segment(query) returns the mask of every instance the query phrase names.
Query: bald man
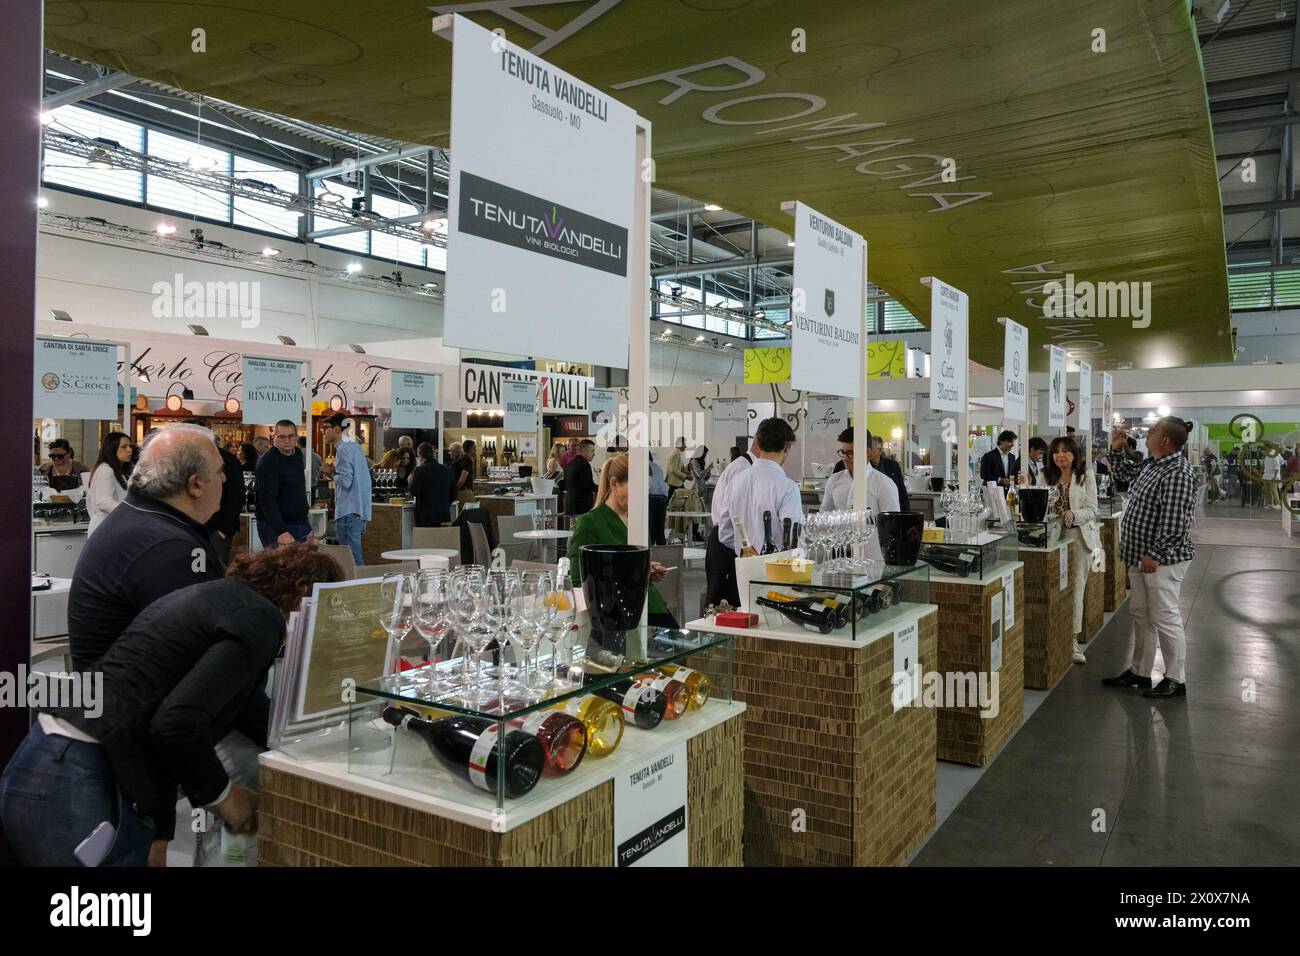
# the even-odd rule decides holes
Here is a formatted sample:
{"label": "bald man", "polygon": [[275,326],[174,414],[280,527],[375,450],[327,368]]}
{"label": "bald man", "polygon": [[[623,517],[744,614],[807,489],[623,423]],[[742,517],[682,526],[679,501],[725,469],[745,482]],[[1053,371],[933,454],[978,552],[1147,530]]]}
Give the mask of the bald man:
{"label": "bald man", "polygon": [[126,499],[100,523],[85,544],[75,569],[68,600],[68,629],[74,669],[83,670],[97,662],[137,614],[157,598],[188,585],[223,577],[225,567],[213,548],[205,524],[220,508],[224,478],[223,462],[211,431],[198,425],[175,424],[148,436],[129,482]]}

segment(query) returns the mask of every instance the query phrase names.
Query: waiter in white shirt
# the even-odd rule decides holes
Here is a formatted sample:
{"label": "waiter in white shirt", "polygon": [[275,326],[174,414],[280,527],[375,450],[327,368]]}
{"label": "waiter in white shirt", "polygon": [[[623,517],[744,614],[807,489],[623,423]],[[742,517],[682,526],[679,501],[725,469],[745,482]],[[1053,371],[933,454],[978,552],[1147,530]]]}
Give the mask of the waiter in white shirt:
{"label": "waiter in white shirt", "polygon": [[792,523],[803,521],[800,487],[781,468],[796,437],[785,418],[773,417],[760,423],[756,432],[753,464],[739,473],[730,484],[719,514],[718,531],[721,544],[738,557],[744,544],[738,535],[737,522],[743,523],[745,538],[758,552],[764,547],[764,513],[770,513],[774,545],[779,549],[780,531],[787,517]]}
{"label": "waiter in white shirt", "polygon": [[[855,480],[854,441],[854,429],[850,427],[843,430],[838,437],[840,445],[839,456],[845,464],[845,469],[833,475],[827,482],[821,506],[822,511],[851,510],[853,506],[853,485]],[[863,479],[866,483],[866,504],[876,516],[885,511],[898,511],[900,507],[897,487],[892,479],[871,466],[869,462],[863,462]],[[878,539],[872,538],[868,547],[868,557],[883,561]],[[869,448],[873,439],[869,429],[866,436],[866,444]]]}
{"label": "waiter in white shirt", "polygon": [[759,450],[757,439],[752,442],[749,451],[740,455],[728,464],[719,477],[713,492],[711,504],[712,527],[706,545],[705,565],[706,575],[706,603],[716,606],[725,599],[733,609],[740,605],[735,573],[735,554],[721,543],[719,536],[719,523],[728,488],[736,477],[752,465]]}

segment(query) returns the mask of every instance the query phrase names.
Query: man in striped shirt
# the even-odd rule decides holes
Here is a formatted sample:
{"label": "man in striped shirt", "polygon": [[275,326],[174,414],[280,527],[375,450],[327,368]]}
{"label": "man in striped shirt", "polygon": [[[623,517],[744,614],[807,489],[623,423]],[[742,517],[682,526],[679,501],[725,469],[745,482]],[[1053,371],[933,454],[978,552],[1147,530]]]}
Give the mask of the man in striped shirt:
{"label": "man in striped shirt", "polygon": [[[1128,482],[1128,496],[1121,523],[1120,557],[1129,567],[1130,607],[1133,635],[1132,665],[1120,676],[1103,680],[1106,686],[1141,687],[1149,698],[1185,697],[1186,638],[1179,603],[1180,586],[1195,552],[1189,533],[1196,507],[1196,482],[1192,467],[1181,452],[1193,423],[1166,416],[1150,429],[1146,439],[1149,458],[1138,460],[1127,447],[1127,436],[1121,428],[1112,431],[1110,462],[1115,479]],[[1164,662],[1164,677],[1156,688],[1151,685],[1157,638]]]}

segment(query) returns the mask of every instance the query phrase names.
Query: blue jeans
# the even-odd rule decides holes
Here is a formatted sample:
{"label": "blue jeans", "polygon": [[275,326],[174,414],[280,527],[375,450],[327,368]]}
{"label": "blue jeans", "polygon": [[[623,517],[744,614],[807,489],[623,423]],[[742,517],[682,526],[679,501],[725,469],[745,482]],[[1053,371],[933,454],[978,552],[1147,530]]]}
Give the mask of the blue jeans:
{"label": "blue jeans", "polygon": [[[274,532],[270,524],[262,520],[256,520],[257,532],[263,548],[274,548],[277,544],[278,533]],[[311,523],[289,524],[285,528],[298,541],[304,541],[312,533],[313,529]]]}
{"label": "blue jeans", "polygon": [[350,547],[357,565],[365,564],[362,549],[362,536],[368,523],[354,514],[335,517],[335,535],[340,545]]}
{"label": "blue jeans", "polygon": [[83,865],[74,855],[75,848],[105,820],[116,826],[115,841],[100,866],[145,866],[154,836],[154,822],[136,811],[121,793],[107,757],[101,746],[46,733],[34,723],[0,778],[0,819],[6,837],[24,866],[78,867]]}

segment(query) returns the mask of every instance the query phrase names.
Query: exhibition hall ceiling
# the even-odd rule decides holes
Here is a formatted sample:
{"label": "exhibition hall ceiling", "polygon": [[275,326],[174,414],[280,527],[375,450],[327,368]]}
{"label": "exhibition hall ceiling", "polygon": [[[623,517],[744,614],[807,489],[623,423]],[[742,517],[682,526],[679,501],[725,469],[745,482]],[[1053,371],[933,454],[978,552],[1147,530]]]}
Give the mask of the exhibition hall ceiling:
{"label": "exhibition hall ceiling", "polygon": [[[652,122],[657,185],[794,232],[782,201],[799,199],[864,234],[869,244],[869,277],[928,324],[929,294],[918,277],[936,275],[970,294],[972,360],[997,369],[1003,350],[998,315],[1029,326],[1033,342],[1058,344],[1100,366],[1166,367],[1232,361],[1223,222],[1200,51],[1185,0],[1097,0],[1087,3],[848,0],[802,4],[779,0],[609,0],[424,3],[413,0],[316,0],[309,4],[162,2],[158,0],[46,0],[47,47],[140,77],[293,117],[415,143],[449,147],[450,44],[431,33],[431,14],[458,11],[623,100]],[[1043,282],[1068,278],[1079,297],[1075,316],[1045,317]],[[536,164],[561,166],[566,157],[538,155]],[[1047,355],[1035,347],[1034,368],[1045,368]]]}

